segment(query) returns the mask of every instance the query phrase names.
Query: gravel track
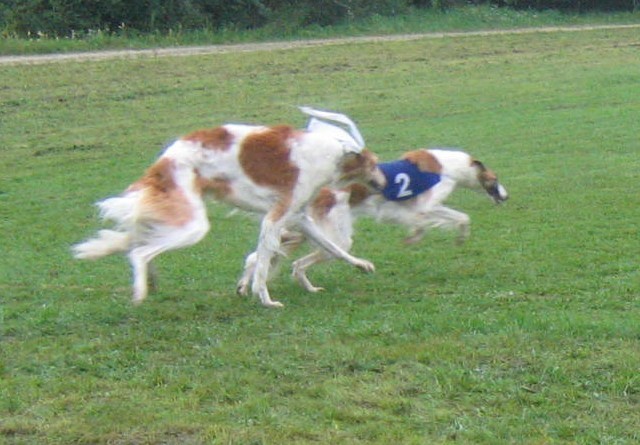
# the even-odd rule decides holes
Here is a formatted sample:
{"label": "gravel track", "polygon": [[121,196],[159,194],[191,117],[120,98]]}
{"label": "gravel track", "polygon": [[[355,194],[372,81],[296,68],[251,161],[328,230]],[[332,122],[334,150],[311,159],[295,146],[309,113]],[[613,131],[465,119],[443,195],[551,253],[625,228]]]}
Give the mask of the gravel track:
{"label": "gravel track", "polygon": [[249,52],[283,50],[309,47],[358,43],[405,41],[425,39],[457,38],[464,37],[563,32],[579,32],[583,31],[636,28],[640,28],[640,24],[622,25],[565,26],[553,27],[523,28],[514,29],[462,32],[439,32],[415,34],[403,34],[380,36],[349,37],[322,39],[269,42],[257,43],[175,47],[151,49],[129,50],[111,50],[87,52],[16,56],[0,56],[0,65],[21,65],[92,61],[134,58],[173,57],[218,54],[237,52]]}

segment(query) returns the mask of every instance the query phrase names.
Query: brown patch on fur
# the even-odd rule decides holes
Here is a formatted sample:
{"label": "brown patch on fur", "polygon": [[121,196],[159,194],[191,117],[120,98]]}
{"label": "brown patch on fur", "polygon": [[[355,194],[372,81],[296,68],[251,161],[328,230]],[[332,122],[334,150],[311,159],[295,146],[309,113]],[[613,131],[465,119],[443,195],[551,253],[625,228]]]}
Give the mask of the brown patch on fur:
{"label": "brown patch on fur", "polygon": [[223,127],[217,127],[212,129],[204,129],[195,131],[182,138],[183,140],[192,142],[201,143],[204,148],[219,150],[227,150],[231,146],[234,136]]}
{"label": "brown patch on fur", "polygon": [[350,207],[355,207],[361,204],[370,196],[374,193],[367,187],[361,184],[352,184],[342,190],[350,192],[349,199],[349,203]]}
{"label": "brown patch on fur", "polygon": [[274,189],[282,196],[270,213],[270,217],[273,221],[277,221],[288,211],[292,198],[292,192],[298,179],[299,169],[290,159],[290,149],[287,141],[296,135],[292,127],[281,125],[250,133],[241,144],[239,156],[239,163],[249,178],[258,185]]}
{"label": "brown patch on fur", "polygon": [[175,182],[173,175],[174,161],[168,158],[161,158],[148,169],[142,178],[127,189],[133,191],[139,190],[143,192],[142,205],[143,218],[160,221],[169,225],[178,226],[185,224],[191,220],[193,214],[191,205],[187,198]]}
{"label": "brown patch on fur", "polygon": [[312,208],[313,216],[319,219],[327,215],[336,204],[337,202],[336,197],[334,193],[331,189],[327,188],[322,188],[316,197],[312,204]]}
{"label": "brown patch on fur", "polygon": [[375,169],[377,164],[377,157],[369,150],[365,149],[361,153],[352,155],[347,157],[340,167],[341,175],[341,180],[346,180],[365,179],[369,172]]}
{"label": "brown patch on fur", "polygon": [[442,171],[442,166],[438,160],[430,153],[426,150],[414,150],[406,153],[402,158],[416,165],[420,171],[440,174]]}
{"label": "brown patch on fur", "polygon": [[223,200],[232,193],[232,189],[228,180],[224,179],[216,178],[207,179],[202,177],[198,175],[196,179],[196,185],[199,190],[201,194],[210,193],[218,200]]}
{"label": "brown patch on fur", "polygon": [[143,176],[129,187],[126,191],[135,191],[145,189],[151,189],[159,193],[165,193],[176,187],[172,173],[174,162],[171,158],[160,158],[146,170]]}
{"label": "brown patch on fur", "polygon": [[486,168],[482,162],[472,157],[470,159],[470,165],[476,168],[481,172],[486,170]]}
{"label": "brown patch on fur", "polygon": [[240,165],[247,174],[256,184],[276,189],[283,192],[292,190],[298,178],[299,170],[290,160],[290,149],[287,143],[288,139],[293,136],[294,132],[293,128],[288,126],[277,126],[249,134],[244,140],[240,149],[239,158]]}
{"label": "brown patch on fur", "polygon": [[485,170],[481,175],[482,178],[484,182],[494,182],[497,180],[497,176],[493,171],[489,170]]}
{"label": "brown patch on fur", "polygon": [[490,170],[480,161],[471,157],[471,165],[476,167],[478,171],[478,178],[481,184],[485,185],[488,184],[494,184],[497,180],[497,176],[494,172]]}
{"label": "brown patch on fur", "polygon": [[286,214],[289,209],[292,200],[291,193],[287,193],[282,199],[278,201],[272,209],[269,214],[269,218],[274,222],[279,220]]}

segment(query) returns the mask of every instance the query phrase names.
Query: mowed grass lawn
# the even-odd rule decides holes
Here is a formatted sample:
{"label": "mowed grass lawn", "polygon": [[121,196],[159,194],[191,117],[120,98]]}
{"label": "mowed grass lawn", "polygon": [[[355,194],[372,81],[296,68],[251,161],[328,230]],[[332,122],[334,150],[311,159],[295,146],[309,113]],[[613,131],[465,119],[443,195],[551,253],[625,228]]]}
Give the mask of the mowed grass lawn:
{"label": "mowed grass lawn", "polygon": [[[640,299],[638,205],[640,110],[640,35],[637,29],[428,39],[407,42],[336,45],[319,48],[190,57],[0,67],[0,234],[0,444],[39,444],[637,444],[640,440]],[[258,223],[245,215],[228,215],[229,208],[211,204],[211,234],[196,247],[163,255],[157,260],[161,289],[138,308],[130,304],[130,268],[121,256],[88,263],[72,259],[68,248],[100,228],[92,202],[121,191],[144,171],[165,144],[188,131],[225,122],[305,124],[296,104],[340,110],[356,119],[371,149],[388,161],[408,149],[429,146],[463,147],[497,171],[512,199],[498,208],[483,196],[460,190],[449,204],[472,215],[472,236],[465,245],[455,246],[453,233],[433,232],[418,246],[402,245],[403,229],[365,220],[358,222],[354,252],[375,262],[376,274],[364,275],[339,262],[312,270],[311,279],[327,291],[308,295],[288,278],[288,263],[271,286],[272,295],[286,305],[282,310],[264,309],[255,298],[238,298],[233,291],[244,257],[255,245]]]}

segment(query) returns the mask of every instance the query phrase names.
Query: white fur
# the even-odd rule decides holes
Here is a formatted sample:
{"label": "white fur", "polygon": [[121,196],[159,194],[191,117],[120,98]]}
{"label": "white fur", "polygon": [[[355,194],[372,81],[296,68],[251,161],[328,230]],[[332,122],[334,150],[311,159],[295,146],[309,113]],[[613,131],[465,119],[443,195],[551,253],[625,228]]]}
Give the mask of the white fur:
{"label": "white fur", "polygon": [[131,243],[131,234],[107,229],[98,231],[98,236],[83,243],[73,247],[75,257],[79,259],[97,259],[114,253],[126,251]]}
{"label": "white fur", "polygon": [[[282,304],[271,299],[267,287],[267,279],[272,259],[279,251],[283,231],[291,227],[296,228],[338,257],[343,259],[366,271],[373,271],[373,264],[350,255],[329,239],[304,217],[306,205],[323,186],[336,183],[339,176],[338,168],[347,156],[355,156],[338,141],[325,134],[310,132],[302,133],[289,143],[290,159],[299,169],[298,180],[292,190],[293,198],[280,218],[282,206],[278,207],[278,200],[282,198],[274,189],[254,183],[241,166],[238,157],[243,140],[250,134],[266,130],[265,126],[233,125],[223,126],[234,137],[231,146],[227,150],[206,149],[198,142],[186,139],[180,139],[167,148],[156,162],[169,159],[173,164],[173,180],[188,202],[189,220],[178,223],[159,219],[145,202],[145,192],[134,185],[120,196],[107,199],[98,203],[101,217],[116,222],[116,230],[103,230],[94,238],[73,247],[75,257],[83,259],[95,259],[115,252],[126,252],[134,272],[133,301],[139,303],[148,295],[149,267],[154,257],[165,251],[193,245],[205,236],[210,227],[201,192],[197,185],[197,178],[227,180],[231,191],[224,200],[232,205],[264,215],[259,236],[252,275],[247,278],[247,283],[252,282],[252,290],[265,306],[278,307]],[[383,174],[375,166],[362,180],[384,183]]]}
{"label": "white fur", "polygon": [[[421,240],[426,230],[434,228],[454,229],[458,231],[458,242],[462,243],[470,234],[470,220],[469,215],[442,205],[457,186],[483,191],[483,185],[478,178],[479,167],[473,165],[471,155],[461,151],[453,150],[432,149],[428,151],[438,160],[442,167],[442,179],[436,186],[414,198],[403,201],[388,201],[380,194],[374,194],[355,207],[350,206],[342,191],[332,191],[336,196],[336,205],[321,219],[316,222],[316,227],[329,239],[347,252],[352,248],[353,221],[358,217],[364,216],[371,217],[380,222],[399,224],[409,228],[410,236],[404,240],[410,245]],[[318,250],[293,262],[293,276],[307,291],[316,292],[322,289],[313,285],[308,278],[306,273],[309,267],[335,258],[326,250]],[[508,199],[505,187],[496,182],[497,195],[491,195],[497,203]],[[243,276],[240,281],[246,280],[246,276],[251,274],[251,262],[247,261]],[[294,245],[289,251],[298,246]]]}

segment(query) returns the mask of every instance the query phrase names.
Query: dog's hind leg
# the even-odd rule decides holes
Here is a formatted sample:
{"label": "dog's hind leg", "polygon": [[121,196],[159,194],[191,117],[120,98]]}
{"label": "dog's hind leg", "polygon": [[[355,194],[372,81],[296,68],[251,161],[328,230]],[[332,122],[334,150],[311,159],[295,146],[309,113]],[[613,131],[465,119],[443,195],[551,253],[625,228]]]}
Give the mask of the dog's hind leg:
{"label": "dog's hind leg", "polygon": [[[274,255],[271,260],[269,279],[276,275],[281,261],[285,257],[287,257],[301,245],[305,240],[304,236],[300,233],[286,230],[282,235],[280,249],[277,255]],[[257,254],[255,251],[246,256],[243,273],[236,286],[236,291],[239,295],[246,296],[255,270],[257,258]]]}
{"label": "dog's hind leg", "polygon": [[269,211],[262,221],[256,254],[255,265],[252,278],[252,292],[260,298],[262,304],[267,307],[283,307],[282,303],[272,300],[269,293],[267,285],[271,263],[274,256],[278,254],[281,244],[281,235],[284,228],[286,226],[287,218],[290,214],[281,214],[281,209]]}
{"label": "dog's hind leg", "polygon": [[242,275],[238,281],[236,287],[236,293],[245,297],[248,293],[249,286],[255,270],[257,258],[257,253],[254,251],[247,256],[245,260],[244,267]]}
{"label": "dog's hind leg", "polygon": [[129,252],[128,256],[133,272],[133,302],[138,305],[147,297],[150,285],[153,289],[155,281],[155,268],[150,264],[153,259],[160,254],[167,251],[190,246],[197,243],[205,236],[209,229],[209,223],[205,214],[201,213],[185,225],[180,227],[166,226],[156,227],[154,232],[146,235],[144,243],[140,243]]}
{"label": "dog's hind leg", "polygon": [[315,293],[324,290],[324,288],[314,286],[310,281],[306,273],[306,270],[313,265],[334,259],[324,252],[320,251],[315,251],[295,261],[292,265],[292,275],[307,291]]}
{"label": "dog's hind leg", "polygon": [[[257,261],[257,251],[254,251],[246,257],[243,273],[236,286],[237,295],[246,296],[248,293],[249,286],[256,269]],[[277,273],[281,259],[285,255],[281,253],[279,254],[274,254],[271,259],[269,271],[267,279],[268,280]]]}
{"label": "dog's hind leg", "polygon": [[149,263],[154,257],[167,250],[169,248],[159,245],[145,246],[137,247],[130,251],[128,256],[132,267],[133,275],[133,300],[134,304],[139,304],[148,296],[149,278]]}
{"label": "dog's hind leg", "polygon": [[151,293],[157,291],[158,287],[158,276],[157,269],[153,263],[149,262],[147,267],[148,269],[148,287]]}

